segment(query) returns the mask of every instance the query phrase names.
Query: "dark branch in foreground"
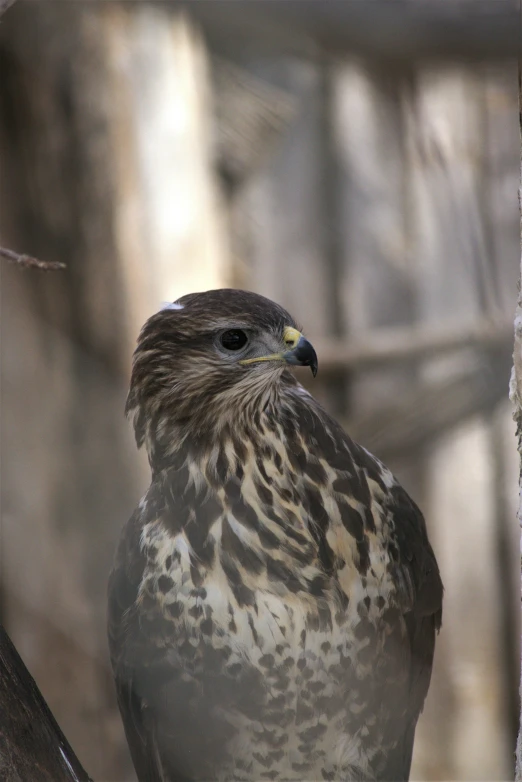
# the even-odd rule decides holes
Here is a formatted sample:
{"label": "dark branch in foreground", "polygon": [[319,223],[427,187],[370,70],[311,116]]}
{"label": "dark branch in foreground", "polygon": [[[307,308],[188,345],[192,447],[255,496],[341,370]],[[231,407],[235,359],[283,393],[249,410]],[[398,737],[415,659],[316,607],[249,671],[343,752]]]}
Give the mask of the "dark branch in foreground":
{"label": "dark branch in foreground", "polygon": [[28,255],[16,253],[16,252],[6,248],[0,247],[0,257],[5,259],[10,262],[18,265],[24,268],[36,268],[40,270],[47,271],[57,270],[65,268],[65,264],[60,262],[48,261],[43,261]]}
{"label": "dark branch in foreground", "polygon": [[4,782],[93,782],[82,767],[53,716],[38,688],[4,629],[0,624],[0,778]]}

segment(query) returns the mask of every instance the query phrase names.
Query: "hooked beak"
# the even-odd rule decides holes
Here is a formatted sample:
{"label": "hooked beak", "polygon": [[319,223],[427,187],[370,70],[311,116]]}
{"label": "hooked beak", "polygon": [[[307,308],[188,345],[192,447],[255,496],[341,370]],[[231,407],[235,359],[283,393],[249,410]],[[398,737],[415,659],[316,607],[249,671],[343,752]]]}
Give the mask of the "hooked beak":
{"label": "hooked beak", "polygon": [[242,365],[246,365],[259,362],[278,361],[282,361],[292,365],[303,366],[310,366],[313,376],[316,376],[318,368],[318,362],[316,353],[310,342],[296,329],[292,327],[286,327],[283,334],[285,345],[289,348],[279,353],[245,359],[238,361]]}
{"label": "hooked beak", "polygon": [[288,364],[300,366],[310,366],[313,376],[316,376],[318,369],[318,361],[316,353],[312,345],[300,332],[295,329],[290,327],[286,327],[284,333],[285,343],[292,347],[281,355]]}

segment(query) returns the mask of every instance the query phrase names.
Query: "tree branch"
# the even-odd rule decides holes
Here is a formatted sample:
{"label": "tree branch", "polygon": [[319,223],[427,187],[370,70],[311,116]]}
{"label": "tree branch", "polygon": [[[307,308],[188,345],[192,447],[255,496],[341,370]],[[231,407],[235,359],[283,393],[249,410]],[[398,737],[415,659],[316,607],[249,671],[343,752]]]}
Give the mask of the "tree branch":
{"label": "tree branch", "polygon": [[38,688],[3,627],[0,624],[0,712],[2,716],[0,723],[0,779],[5,782],[92,782],[82,767],[53,716]]}
{"label": "tree branch", "polygon": [[[35,268],[46,271],[58,270],[65,268],[65,264],[58,262],[51,262],[43,261],[28,255],[16,253],[16,252],[6,248],[0,247],[0,257],[23,268]],[[13,5],[16,0],[0,0],[0,17]]]}
{"label": "tree branch", "polygon": [[65,268],[65,264],[60,262],[48,261],[43,261],[34,257],[23,254],[19,254],[12,250],[6,248],[0,247],[0,257],[23,268],[36,268],[40,270],[47,271],[57,270]]}

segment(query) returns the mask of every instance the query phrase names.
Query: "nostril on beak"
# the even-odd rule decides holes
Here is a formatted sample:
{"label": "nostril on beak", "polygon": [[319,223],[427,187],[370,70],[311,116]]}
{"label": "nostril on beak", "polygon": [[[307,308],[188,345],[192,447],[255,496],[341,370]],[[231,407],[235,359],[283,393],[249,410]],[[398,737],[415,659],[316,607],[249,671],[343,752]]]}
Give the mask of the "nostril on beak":
{"label": "nostril on beak", "polygon": [[284,344],[291,350],[296,348],[298,344],[301,334],[298,330],[292,327],[286,326],[283,333]]}

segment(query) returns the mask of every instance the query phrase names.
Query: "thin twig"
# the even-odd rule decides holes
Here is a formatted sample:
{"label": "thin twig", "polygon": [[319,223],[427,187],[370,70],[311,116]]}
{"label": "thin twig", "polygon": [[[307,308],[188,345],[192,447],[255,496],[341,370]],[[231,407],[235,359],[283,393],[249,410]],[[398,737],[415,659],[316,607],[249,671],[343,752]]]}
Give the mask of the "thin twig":
{"label": "thin twig", "polygon": [[6,248],[0,247],[0,256],[10,262],[18,265],[24,268],[35,268],[46,271],[58,270],[66,268],[64,263],[52,261],[43,261],[28,255],[16,253],[12,250]]}
{"label": "thin twig", "polygon": [[[9,249],[0,247],[0,257],[23,268],[35,268],[46,271],[58,270],[65,268],[65,264],[58,262],[49,262],[43,261],[28,255],[17,253]],[[14,0],[0,0],[0,17],[16,1]]]}

